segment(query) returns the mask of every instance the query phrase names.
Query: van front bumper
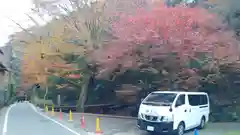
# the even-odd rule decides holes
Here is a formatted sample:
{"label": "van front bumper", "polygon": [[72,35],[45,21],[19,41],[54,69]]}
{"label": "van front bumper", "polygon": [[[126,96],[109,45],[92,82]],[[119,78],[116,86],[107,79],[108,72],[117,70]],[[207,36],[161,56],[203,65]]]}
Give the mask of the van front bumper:
{"label": "van front bumper", "polygon": [[154,130],[149,132],[153,132],[166,133],[172,133],[173,131],[173,122],[151,122],[140,119],[138,119],[137,122],[138,127],[140,130],[149,131],[147,127],[150,126],[154,128]]}

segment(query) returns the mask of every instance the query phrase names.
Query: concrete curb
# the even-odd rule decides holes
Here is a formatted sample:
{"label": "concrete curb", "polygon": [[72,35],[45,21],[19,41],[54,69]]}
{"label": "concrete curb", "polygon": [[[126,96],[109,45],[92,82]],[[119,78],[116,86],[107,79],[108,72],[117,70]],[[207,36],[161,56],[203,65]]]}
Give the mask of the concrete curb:
{"label": "concrete curb", "polygon": [[86,116],[95,116],[98,117],[96,116],[100,117],[111,118],[126,119],[130,119],[134,120],[138,118],[129,116],[124,116],[110,115],[99,114],[85,113],[73,113],[74,116],[74,114],[78,114],[82,115],[82,114]]}

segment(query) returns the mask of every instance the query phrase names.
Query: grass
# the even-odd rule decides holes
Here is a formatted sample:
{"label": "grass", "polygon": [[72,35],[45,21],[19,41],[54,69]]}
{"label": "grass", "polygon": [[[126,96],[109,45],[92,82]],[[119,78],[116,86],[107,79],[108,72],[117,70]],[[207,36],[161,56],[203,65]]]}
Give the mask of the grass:
{"label": "grass", "polygon": [[232,131],[230,132],[223,134],[225,135],[240,135],[240,131]]}

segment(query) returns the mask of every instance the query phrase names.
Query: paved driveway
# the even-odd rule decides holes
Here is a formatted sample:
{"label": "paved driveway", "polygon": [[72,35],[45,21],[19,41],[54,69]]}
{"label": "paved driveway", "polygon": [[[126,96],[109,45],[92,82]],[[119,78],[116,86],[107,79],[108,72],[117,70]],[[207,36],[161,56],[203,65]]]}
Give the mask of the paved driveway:
{"label": "paved driveway", "polygon": [[[104,134],[105,135],[149,135],[145,132],[139,130],[136,125],[136,120],[132,119],[113,118],[107,117],[103,117],[99,116],[100,120],[100,127]],[[240,135],[240,123],[211,123],[207,125],[206,129],[200,131],[198,135]],[[97,115],[88,115],[86,114],[84,115],[86,127],[84,130],[90,133],[94,133],[95,132],[95,128]],[[80,128],[80,119],[82,115],[82,114],[77,113],[73,113],[73,122],[70,123],[76,128]],[[69,119],[68,114],[64,114],[63,116],[63,120],[66,121]],[[185,134],[187,135],[194,135],[193,131],[190,131]],[[57,117],[58,119],[59,115],[57,112],[55,115],[56,119]]]}
{"label": "paved driveway", "polygon": [[87,133],[80,129],[75,129],[70,125],[66,123],[59,122],[56,120],[44,115],[43,114],[38,112],[38,111],[35,107],[30,104],[26,102],[22,103],[18,103],[14,104],[7,108],[5,108],[1,111],[0,116],[1,130],[1,134],[4,135],[87,135]]}
{"label": "paved driveway", "polygon": [[[113,118],[94,115],[90,115],[84,114],[85,121],[86,127],[84,129],[80,127],[80,119],[82,114],[77,113],[73,113],[73,121],[68,121],[69,117],[68,114],[64,114],[61,120],[59,113],[55,112],[53,117],[50,113],[44,113],[34,107],[28,103],[18,103],[8,108],[3,108],[0,112],[0,130],[3,135],[89,135],[94,134],[96,125],[96,118],[99,117],[100,119],[100,127],[102,132],[103,130],[103,135],[147,135],[147,133],[139,130],[136,126],[136,119]],[[198,135],[240,135],[240,123],[210,123],[205,130],[200,131]],[[186,133],[186,135],[193,135],[192,131]]]}

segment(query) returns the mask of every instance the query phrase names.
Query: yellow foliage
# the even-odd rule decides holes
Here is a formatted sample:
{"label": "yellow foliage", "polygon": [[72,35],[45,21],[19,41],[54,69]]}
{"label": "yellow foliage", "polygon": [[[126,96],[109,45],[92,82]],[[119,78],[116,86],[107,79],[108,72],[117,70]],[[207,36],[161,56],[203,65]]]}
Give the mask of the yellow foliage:
{"label": "yellow foliage", "polygon": [[[46,84],[48,74],[48,69],[54,68],[58,73],[56,74],[60,75],[64,72],[73,70],[73,68],[66,68],[54,66],[55,65],[66,65],[66,62],[60,57],[64,54],[73,54],[84,55],[85,51],[84,47],[70,42],[66,42],[72,39],[77,40],[79,40],[77,36],[75,35],[74,37],[75,32],[71,30],[68,26],[63,23],[63,21],[55,20],[40,29],[40,33],[36,33],[37,37],[38,38],[33,38],[27,41],[25,45],[24,46],[24,54],[22,63],[22,77],[25,83],[31,83],[29,84],[37,83]],[[67,65],[67,66],[71,67],[72,66],[73,67],[75,65]],[[44,54],[44,58],[41,57],[42,54]]]}
{"label": "yellow foliage", "polygon": [[[72,70],[76,70],[78,69],[73,69],[57,67],[53,67],[53,65],[66,65],[66,62],[60,57],[64,54],[68,54],[71,53],[85,55],[86,53],[86,47],[90,51],[96,47],[100,47],[106,41],[105,38],[107,38],[105,28],[108,29],[108,22],[105,22],[104,9],[105,8],[104,3],[97,3],[92,6],[83,10],[75,11],[69,11],[68,16],[65,16],[60,19],[54,19],[42,27],[34,27],[30,29],[31,33],[26,35],[18,34],[21,37],[15,39],[24,40],[24,49],[23,51],[25,55],[23,57],[22,75],[25,81],[31,83],[39,82],[46,83],[49,73],[44,69],[54,68],[55,72],[51,74],[58,76],[60,76],[66,72]],[[68,41],[74,41],[82,41],[76,44]],[[23,42],[14,42],[16,46],[17,44],[23,44]],[[44,58],[40,57],[44,54]],[[75,65],[69,65],[73,67]],[[29,35],[34,35],[33,37]],[[24,37],[25,39],[21,38]]]}

